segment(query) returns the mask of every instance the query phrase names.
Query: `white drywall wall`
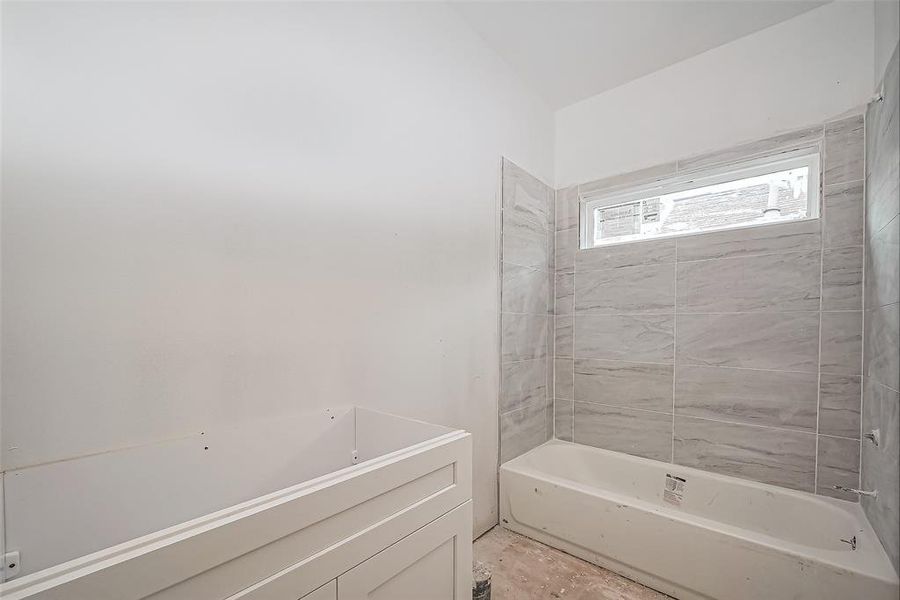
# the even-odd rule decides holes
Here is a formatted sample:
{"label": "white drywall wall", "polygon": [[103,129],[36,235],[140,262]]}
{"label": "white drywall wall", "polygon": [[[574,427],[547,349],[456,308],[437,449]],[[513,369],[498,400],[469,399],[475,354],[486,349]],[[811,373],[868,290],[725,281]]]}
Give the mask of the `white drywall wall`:
{"label": "white drywall wall", "polygon": [[831,3],[588,99],[557,111],[555,140],[557,188],[638,169],[764,137],[787,130],[821,122],[866,103],[873,90],[873,3],[851,1]]}
{"label": "white drywall wall", "polygon": [[474,434],[476,530],[483,531],[496,521],[498,350],[497,200],[499,157],[505,155],[548,182],[552,179],[552,114],[450,9],[440,4],[167,3],[3,3],[2,404],[3,462],[6,469],[179,436],[215,426],[351,403],[468,430]]}
{"label": "white drywall wall", "polygon": [[900,0],[875,0],[874,11],[874,18],[875,28],[874,33],[875,57],[874,74],[876,85],[880,84],[884,76],[885,71],[900,37]]}

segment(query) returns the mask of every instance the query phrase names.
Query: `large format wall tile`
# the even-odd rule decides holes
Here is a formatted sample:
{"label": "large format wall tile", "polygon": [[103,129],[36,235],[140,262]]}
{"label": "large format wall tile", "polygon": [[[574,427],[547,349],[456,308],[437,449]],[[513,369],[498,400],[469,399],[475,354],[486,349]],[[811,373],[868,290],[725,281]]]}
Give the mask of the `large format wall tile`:
{"label": "large format wall tile", "polygon": [[548,398],[547,381],[547,361],[544,357],[539,359],[519,361],[501,365],[501,377],[500,412],[504,413],[521,408],[526,405],[544,401]]}
{"label": "large format wall tile", "polygon": [[685,365],[742,367],[760,369],[815,372],[818,366],[819,324],[819,313],[762,313],[695,315],[677,315],[677,325],[678,339],[676,349],[676,363]]}
{"label": "large format wall tile", "polygon": [[555,196],[554,190],[504,158],[502,165],[501,313],[500,336],[501,374],[499,403],[500,421],[500,452],[502,460],[507,460],[545,441],[553,432],[552,377],[554,286],[553,268]]}
{"label": "large format wall tile", "polygon": [[834,436],[838,436],[859,439],[860,430],[861,377],[855,376],[822,373],[820,377],[819,416],[819,433]]}
{"label": "large format wall tile", "polygon": [[518,216],[530,220],[545,229],[552,220],[553,202],[554,192],[551,188],[510,161],[504,158],[502,166],[502,193],[503,209],[508,213],[514,213]]}
{"label": "large format wall tile", "polygon": [[675,293],[675,273],[672,265],[653,265],[575,273],[575,312],[581,314],[657,313],[674,311]]}
{"label": "large format wall tile", "polygon": [[672,416],[667,414],[587,403],[575,402],[574,442],[663,461],[671,460],[672,436]]}
{"label": "large format wall tile", "polygon": [[819,310],[821,254],[819,250],[812,251],[772,254],[749,257],[679,263],[677,267],[677,311],[682,312],[731,312],[800,310],[809,311]]}
{"label": "large format wall tile", "polygon": [[672,162],[627,173],[617,175],[579,185],[579,191],[582,196],[589,195],[597,195],[614,191],[623,187],[644,184],[665,178],[674,174],[676,170],[676,163]]}
{"label": "large format wall tile", "polygon": [[529,218],[505,211],[503,216],[502,259],[504,263],[546,270],[550,270],[551,249],[550,244],[550,234],[546,229]]}
{"label": "large format wall tile", "polygon": [[556,358],[554,362],[554,397],[565,399],[574,399],[574,371],[573,360],[569,358]]}
{"label": "large format wall tile", "polygon": [[574,317],[558,316],[555,319],[554,349],[555,348],[555,357],[572,357],[574,350],[574,343],[573,339],[574,331]]}
{"label": "large format wall tile", "polygon": [[674,317],[670,315],[610,315],[606,316],[579,315],[575,316],[575,356],[579,358],[590,358],[647,362],[671,363],[673,359],[674,339]]}
{"label": "large format wall tile", "polygon": [[555,312],[558,315],[570,315],[574,313],[574,285],[575,277],[574,273],[555,273],[555,289],[556,293]]}
{"label": "large format wall tile", "polygon": [[574,271],[574,260],[575,252],[578,246],[578,229],[574,227],[569,229],[556,232],[555,237],[555,270],[558,272],[570,272]]}
{"label": "large format wall tile", "polygon": [[665,412],[671,412],[673,403],[673,365],[588,359],[576,359],[575,364],[575,393],[574,398],[578,401],[600,403],[608,405]]}
{"label": "large format wall tile", "polygon": [[549,439],[552,434],[552,430],[547,424],[552,423],[553,413],[553,407],[551,402],[545,401],[539,403],[531,404],[517,410],[500,415],[501,462],[505,462],[541,444]]}
{"label": "large format wall tile", "polygon": [[551,317],[544,315],[513,314],[503,313],[501,317],[501,340],[502,352],[501,362],[506,362],[539,358],[547,356],[548,339]]}
{"label": "large format wall tile", "polygon": [[676,414],[749,424],[772,426],[812,432],[816,432],[818,375],[814,373],[804,373],[763,371],[717,367],[699,367],[679,366],[676,371],[675,384],[675,406]]}
{"label": "large format wall tile", "polygon": [[821,347],[820,368],[821,372],[855,375],[860,375],[862,367],[862,329],[863,323],[861,310],[852,312],[823,312],[821,316]]}
{"label": "large format wall tile", "polygon": [[900,214],[886,226],[872,236],[867,249],[866,259],[866,271],[869,275],[866,279],[865,302],[867,308],[874,308],[900,302],[900,267],[898,263],[900,255]]}
{"label": "large format wall tile", "polygon": [[578,186],[572,186],[567,188],[561,189],[556,191],[555,209],[555,227],[557,231],[573,228],[578,226],[579,222],[579,199]]}
{"label": "large format wall tile", "polygon": [[900,517],[900,393],[867,378],[864,384],[863,432],[879,429],[881,437],[879,447],[866,441],[862,445],[862,456],[861,483],[862,489],[880,491],[877,499],[862,497],[861,502],[865,511],[895,566],[900,562],[900,531],[896,528]]}
{"label": "large format wall tile", "polygon": [[824,214],[823,247],[828,248],[863,245],[864,225],[864,184],[862,180],[824,187]]}
{"label": "large format wall tile", "polygon": [[678,262],[719,258],[729,258],[792,251],[815,250],[820,247],[820,235],[821,224],[819,219],[764,226],[706,233],[681,237],[676,239]]}
{"label": "large format wall tile", "polygon": [[708,153],[677,161],[679,171],[687,171],[740,160],[776,151],[811,146],[823,137],[823,126],[816,126],[786,133],[776,136],[740,145],[723,150]]}
{"label": "large format wall tile", "polygon": [[501,312],[506,312],[540,314],[548,313],[552,305],[552,297],[550,289],[550,280],[547,271],[504,263],[503,268]]}
{"label": "large format wall tile", "polygon": [[882,86],[883,100],[868,103],[866,121],[867,165],[865,230],[867,262],[865,302],[868,309],[865,313],[863,431],[880,430],[881,442],[878,448],[866,440],[862,442],[861,487],[867,490],[878,489],[878,498],[861,497],[863,509],[887,552],[895,569],[900,572],[900,471],[900,370],[900,281],[898,238],[900,234],[900,91],[900,47],[895,46]]}
{"label": "large format wall tile", "polygon": [[832,437],[820,435],[818,439],[817,462],[817,478],[816,493],[849,501],[857,502],[859,498],[856,494],[835,490],[834,485],[858,489],[859,483],[860,445],[858,440]]}
{"label": "large format wall tile", "polygon": [[825,133],[823,181],[825,185],[861,180],[865,178],[864,153],[865,142],[864,137],[864,118],[860,115],[834,122],[825,124]]}
{"label": "large format wall tile", "polygon": [[578,250],[575,257],[575,268],[576,272],[617,268],[644,265],[663,264],[675,262],[675,253],[676,243],[674,239],[660,239],[600,246],[595,248]]}
{"label": "large format wall tile", "polygon": [[573,400],[556,399],[554,406],[554,417],[555,427],[554,434],[557,439],[568,441],[573,441],[573,421],[574,423],[573,404]]}
{"label": "large format wall tile", "polygon": [[865,374],[874,380],[895,390],[900,389],[900,304],[892,304],[887,306],[880,307],[866,312],[865,329],[866,348],[865,365]]}
{"label": "large format wall tile", "polygon": [[866,206],[866,235],[870,237],[887,225],[900,211],[900,186],[897,181],[900,176],[900,164],[895,162],[888,167],[888,173],[873,173],[867,181]]}
{"label": "large format wall tile", "polygon": [[864,252],[862,246],[825,249],[822,254],[822,310],[860,310],[862,306],[862,292]]}
{"label": "large format wall tile", "polygon": [[814,491],[816,440],[815,434],[747,425],[733,424],[681,416],[675,416],[674,463],[804,491]]}

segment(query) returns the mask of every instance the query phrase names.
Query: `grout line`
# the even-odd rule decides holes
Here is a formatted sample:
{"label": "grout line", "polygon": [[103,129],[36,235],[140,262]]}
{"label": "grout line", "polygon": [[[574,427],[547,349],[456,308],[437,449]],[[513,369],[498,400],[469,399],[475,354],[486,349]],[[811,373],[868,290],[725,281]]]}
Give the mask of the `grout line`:
{"label": "grout line", "polygon": [[822,332],[822,315],[824,303],[824,258],[825,254],[824,241],[824,230],[827,223],[828,216],[825,209],[825,195],[824,172],[827,168],[827,143],[823,136],[821,153],[822,159],[819,172],[820,180],[820,192],[819,196],[821,204],[820,213],[823,225],[822,229],[823,233],[820,237],[820,267],[819,272],[820,284],[817,358],[816,419],[814,459],[814,478],[813,493],[818,493],[819,461],[819,443],[821,394]]}
{"label": "grout line", "polygon": [[[866,137],[867,131],[867,121],[865,112],[863,118],[863,191],[862,197],[863,213],[862,229],[863,233],[863,249],[861,285],[862,322],[861,341],[860,376],[859,419],[859,455],[857,488],[862,488],[863,464],[863,434],[864,408],[863,404],[865,396],[864,391],[866,387],[865,381],[866,329],[867,314],[866,307],[866,270],[869,238],[866,234],[867,204],[868,187],[866,177],[868,170],[868,160],[867,151],[868,145]],[[862,497],[857,496],[856,501],[862,506]]]}
{"label": "grout line", "polygon": [[[672,413],[670,462],[674,463],[675,439],[676,382],[677,380],[676,374],[677,332],[677,316],[673,320],[673,333],[672,378]],[[675,260],[673,264],[674,272],[674,278],[673,309],[677,315],[677,307],[678,267],[678,242],[676,238],[674,251],[675,255]]]}

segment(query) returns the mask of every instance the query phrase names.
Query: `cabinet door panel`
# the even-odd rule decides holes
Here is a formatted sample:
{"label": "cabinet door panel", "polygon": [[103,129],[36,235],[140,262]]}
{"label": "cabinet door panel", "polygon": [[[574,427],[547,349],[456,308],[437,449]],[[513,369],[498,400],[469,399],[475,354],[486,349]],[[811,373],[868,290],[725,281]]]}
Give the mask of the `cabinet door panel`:
{"label": "cabinet door panel", "polygon": [[461,600],[471,597],[472,527],[471,501],[470,500],[365,561],[338,578],[338,600]]}

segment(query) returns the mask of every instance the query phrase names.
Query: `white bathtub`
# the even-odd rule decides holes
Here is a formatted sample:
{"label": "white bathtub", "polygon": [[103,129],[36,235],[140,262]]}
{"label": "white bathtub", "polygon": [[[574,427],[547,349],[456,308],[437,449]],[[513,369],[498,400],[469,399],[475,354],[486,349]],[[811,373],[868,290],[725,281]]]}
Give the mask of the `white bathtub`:
{"label": "white bathtub", "polygon": [[[500,466],[500,522],[506,527],[604,567],[680,599],[751,600],[898,600],[898,579],[880,543],[857,504],[580,445],[554,440]],[[683,490],[663,496],[669,474],[684,479]],[[846,541],[855,537],[856,550]]]}

